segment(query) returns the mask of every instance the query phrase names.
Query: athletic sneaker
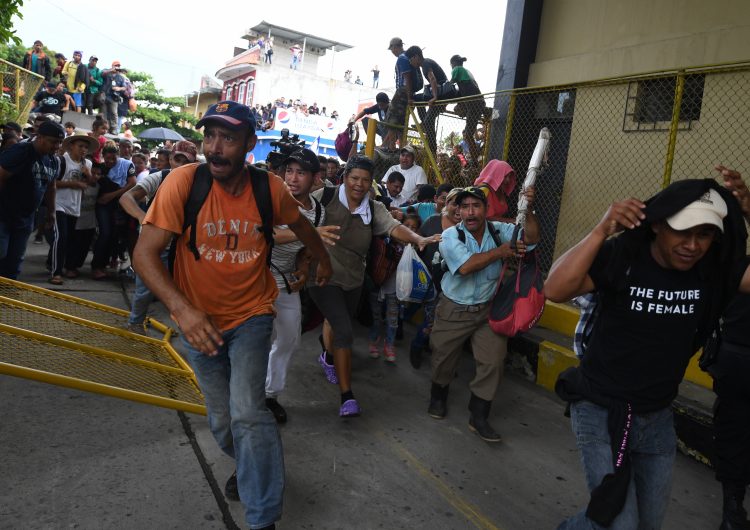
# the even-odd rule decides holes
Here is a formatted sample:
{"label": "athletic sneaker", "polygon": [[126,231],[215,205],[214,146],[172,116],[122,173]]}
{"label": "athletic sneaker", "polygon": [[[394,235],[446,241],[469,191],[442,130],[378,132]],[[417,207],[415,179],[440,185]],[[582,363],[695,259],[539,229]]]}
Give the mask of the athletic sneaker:
{"label": "athletic sneaker", "polygon": [[361,410],[356,399],[349,399],[342,404],[340,408],[340,417],[356,417],[361,414]]}
{"label": "athletic sneaker", "polygon": [[338,384],[338,378],[336,372],[335,365],[326,363],[326,352],[322,352],[318,359],[319,363],[323,369],[325,376],[329,383],[334,384]]}
{"label": "athletic sneaker", "polygon": [[377,340],[369,343],[369,354],[370,358],[375,359],[379,358],[380,356],[379,345],[380,339]]}
{"label": "athletic sneaker", "polygon": [[395,348],[393,345],[385,344],[384,347],[384,353],[385,361],[391,363],[395,363],[396,359],[396,355]]}

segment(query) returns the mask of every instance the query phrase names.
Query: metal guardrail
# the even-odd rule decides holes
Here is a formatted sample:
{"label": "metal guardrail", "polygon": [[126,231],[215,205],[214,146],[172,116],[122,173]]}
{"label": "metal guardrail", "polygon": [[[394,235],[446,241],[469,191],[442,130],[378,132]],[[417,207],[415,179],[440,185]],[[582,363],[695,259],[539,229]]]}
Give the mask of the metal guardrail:
{"label": "metal guardrail", "polygon": [[0,373],[198,414],[206,414],[204,401],[191,368],[169,344],[171,329],[152,319],[149,324],[165,333],[163,339],[149,338],[125,330],[128,312],[0,277]]}
{"label": "metal guardrail", "polygon": [[15,114],[5,117],[21,124],[25,123],[31,110],[33,99],[44,81],[44,77],[40,75],[20,67],[5,60],[0,59],[0,79],[2,92],[0,96],[11,103],[15,110]]}

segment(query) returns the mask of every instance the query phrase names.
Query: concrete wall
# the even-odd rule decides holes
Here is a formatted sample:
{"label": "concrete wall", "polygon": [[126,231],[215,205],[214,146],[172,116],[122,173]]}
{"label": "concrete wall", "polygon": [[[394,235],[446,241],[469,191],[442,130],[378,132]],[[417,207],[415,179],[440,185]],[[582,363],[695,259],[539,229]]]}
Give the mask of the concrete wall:
{"label": "concrete wall", "polygon": [[[274,64],[288,68],[291,63],[291,47],[296,43],[301,49],[304,42],[286,39],[273,35],[273,51],[272,60]],[[319,58],[327,52],[323,49],[317,48],[307,45],[303,54],[304,61],[302,65],[298,65],[298,71],[302,71],[314,74],[317,70]],[[254,32],[247,32],[256,38],[261,37],[265,40],[268,35],[261,35]]]}
{"label": "concrete wall", "polygon": [[750,53],[750,3],[746,0],[552,0],[544,3],[535,61],[530,68],[528,86],[539,86],[582,81],[688,66],[694,66],[748,60]]}
{"label": "concrete wall", "polygon": [[[612,201],[632,196],[643,200],[661,189],[668,144],[668,131],[624,132],[623,127],[628,83],[610,86],[578,88],[577,93],[554,254],[556,258],[580,240],[601,218]],[[746,154],[750,138],[746,125],[750,119],[750,103],[746,95],[750,90],[750,72],[706,75],[700,118],[689,125],[682,123],[677,138],[672,179],[713,177],[717,173],[712,169],[718,162],[736,168],[746,174],[750,169]]]}

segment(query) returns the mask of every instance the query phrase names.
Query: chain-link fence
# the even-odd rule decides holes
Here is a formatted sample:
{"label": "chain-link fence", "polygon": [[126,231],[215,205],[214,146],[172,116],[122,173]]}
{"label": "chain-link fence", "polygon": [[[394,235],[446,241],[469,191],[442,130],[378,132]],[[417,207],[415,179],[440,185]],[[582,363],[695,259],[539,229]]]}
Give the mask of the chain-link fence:
{"label": "chain-link fence", "polygon": [[[613,201],[627,197],[648,198],[675,179],[717,177],[714,165],[723,164],[747,174],[750,169],[748,150],[750,143],[750,63],[678,70],[556,87],[522,89],[442,102],[436,115],[427,117],[429,110],[424,105],[409,109],[405,140],[418,148],[417,164],[423,165],[433,183],[447,181],[459,187],[471,184],[490,158],[504,159],[517,171],[519,189],[541,130],[547,127],[551,134],[548,163],[537,184],[536,211],[542,227],[542,241],[538,248],[542,267],[547,270],[554,259],[576,243],[590,231]],[[511,196],[511,217],[515,215],[517,188]]]}
{"label": "chain-link fence", "polygon": [[0,97],[0,122],[13,121],[21,124],[25,123],[32,106],[33,99],[45,78],[41,76],[4,60],[0,59],[0,77],[2,81],[2,93]]}

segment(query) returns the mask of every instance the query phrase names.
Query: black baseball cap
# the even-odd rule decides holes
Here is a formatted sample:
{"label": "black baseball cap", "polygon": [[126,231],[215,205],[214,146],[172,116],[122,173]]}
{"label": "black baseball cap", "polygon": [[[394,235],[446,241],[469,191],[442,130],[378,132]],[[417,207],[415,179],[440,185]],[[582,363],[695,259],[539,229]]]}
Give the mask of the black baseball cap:
{"label": "black baseball cap", "polygon": [[390,40],[389,45],[387,49],[390,50],[394,47],[401,46],[403,46],[403,42],[401,38],[397,37],[395,37]]}
{"label": "black baseball cap", "polygon": [[455,200],[456,204],[460,205],[464,198],[471,196],[480,200],[485,204],[487,204],[487,200],[490,190],[490,188],[486,186],[470,186],[460,190],[456,195]]}
{"label": "black baseball cap", "polygon": [[293,161],[299,163],[305,171],[310,171],[313,173],[320,171],[320,162],[316,154],[309,149],[302,148],[289,155],[284,161],[285,165]]}
{"label": "black baseball cap", "polygon": [[18,123],[14,122],[7,122],[4,124],[4,128],[12,130],[16,132],[20,135],[22,133],[22,129],[20,125]]}
{"label": "black baseball cap", "polygon": [[196,128],[204,127],[209,121],[215,121],[230,129],[237,130],[241,130],[248,129],[254,132],[256,127],[256,121],[249,107],[245,105],[232,101],[221,101],[209,107],[202,119],[197,122]]}
{"label": "black baseball cap", "polygon": [[60,139],[61,140],[65,139],[66,134],[64,128],[59,124],[55,122],[50,121],[46,121],[39,126],[37,130],[37,134],[41,136],[46,136]]}

